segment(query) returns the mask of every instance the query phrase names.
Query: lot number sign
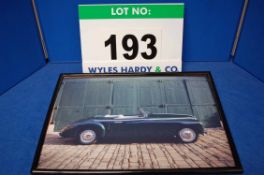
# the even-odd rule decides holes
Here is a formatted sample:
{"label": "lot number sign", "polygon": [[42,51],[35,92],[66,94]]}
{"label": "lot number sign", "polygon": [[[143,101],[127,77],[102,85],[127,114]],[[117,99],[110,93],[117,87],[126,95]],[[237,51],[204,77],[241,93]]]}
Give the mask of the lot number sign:
{"label": "lot number sign", "polygon": [[180,3],[172,4],[120,4],[98,5],[79,5],[80,33],[81,38],[82,60],[82,64],[83,72],[88,73],[123,73],[146,72],[174,72],[181,71],[182,67],[182,49],[183,27],[184,4]]}

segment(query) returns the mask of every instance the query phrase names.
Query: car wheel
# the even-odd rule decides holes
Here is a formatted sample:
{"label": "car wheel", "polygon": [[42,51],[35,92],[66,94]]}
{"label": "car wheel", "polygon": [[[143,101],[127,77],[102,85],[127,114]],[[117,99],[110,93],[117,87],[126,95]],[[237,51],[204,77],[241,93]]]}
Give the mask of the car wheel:
{"label": "car wheel", "polygon": [[95,131],[90,129],[85,129],[87,130],[83,130],[79,133],[78,137],[79,135],[79,142],[82,144],[86,144],[84,145],[95,143],[97,138],[96,133]]}
{"label": "car wheel", "polygon": [[189,128],[184,128],[179,131],[179,136],[182,142],[187,143],[191,143],[196,141],[197,139],[197,135],[195,131],[193,129]]}

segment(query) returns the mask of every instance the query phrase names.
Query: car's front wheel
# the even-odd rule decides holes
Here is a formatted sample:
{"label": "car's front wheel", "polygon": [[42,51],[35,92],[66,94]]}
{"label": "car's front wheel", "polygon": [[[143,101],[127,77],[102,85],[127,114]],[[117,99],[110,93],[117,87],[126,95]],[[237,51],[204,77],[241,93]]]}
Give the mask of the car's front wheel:
{"label": "car's front wheel", "polygon": [[198,136],[197,135],[195,131],[193,129],[189,128],[184,128],[180,130],[178,134],[179,134],[179,138],[180,138],[182,142],[187,143],[191,143],[196,141]]}
{"label": "car's front wheel", "polygon": [[81,133],[80,131],[78,135],[79,139],[79,143],[84,144],[86,145],[95,143],[97,139],[97,136],[95,131],[91,129],[84,129],[86,130],[82,130]]}

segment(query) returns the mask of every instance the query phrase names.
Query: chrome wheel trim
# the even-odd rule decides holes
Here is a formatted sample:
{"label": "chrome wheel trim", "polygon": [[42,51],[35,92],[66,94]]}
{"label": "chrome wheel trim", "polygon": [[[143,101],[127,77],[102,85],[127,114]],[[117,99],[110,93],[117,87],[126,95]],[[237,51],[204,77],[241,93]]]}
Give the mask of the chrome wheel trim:
{"label": "chrome wheel trim", "polygon": [[80,141],[85,144],[89,144],[95,141],[96,137],[96,133],[92,130],[85,130],[81,132],[79,136],[80,137]]}
{"label": "chrome wheel trim", "polygon": [[189,128],[184,128],[179,131],[179,135],[182,141],[187,143],[192,142],[196,139],[197,136],[196,135],[195,131],[193,129]]}

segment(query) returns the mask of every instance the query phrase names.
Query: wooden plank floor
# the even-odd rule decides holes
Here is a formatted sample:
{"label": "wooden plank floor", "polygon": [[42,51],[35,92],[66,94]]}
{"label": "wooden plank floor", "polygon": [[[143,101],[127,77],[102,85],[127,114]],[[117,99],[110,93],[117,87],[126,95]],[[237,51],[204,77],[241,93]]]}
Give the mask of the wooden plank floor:
{"label": "wooden plank floor", "polygon": [[169,143],[140,143],[106,144],[82,145],[76,145],[71,141],[66,141],[62,139],[55,133],[49,132],[45,141],[40,158],[38,168],[41,169],[86,169],[93,170],[97,169],[108,170],[113,170],[118,169],[122,170],[131,169],[159,169],[176,168],[223,167],[233,167],[234,163],[226,136],[223,130],[219,128],[214,129],[207,129],[207,134],[200,136],[197,142],[189,144]]}

